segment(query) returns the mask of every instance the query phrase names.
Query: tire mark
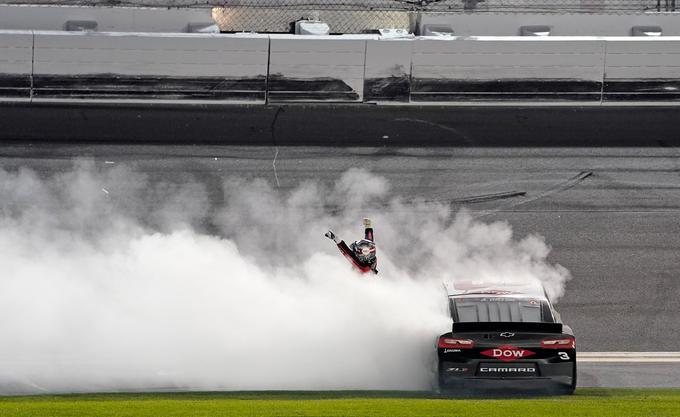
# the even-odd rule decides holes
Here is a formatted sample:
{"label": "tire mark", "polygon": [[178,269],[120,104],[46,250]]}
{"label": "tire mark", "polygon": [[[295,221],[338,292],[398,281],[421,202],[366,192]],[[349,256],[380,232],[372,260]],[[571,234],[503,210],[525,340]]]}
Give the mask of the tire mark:
{"label": "tire mark", "polygon": [[543,192],[527,198],[520,201],[516,201],[491,210],[479,212],[475,217],[476,218],[484,217],[496,214],[496,213],[510,209],[536,201],[567,190],[574,187],[593,175],[593,171],[581,171],[576,175],[563,182],[559,183],[556,185]]}
{"label": "tire mark", "polygon": [[406,122],[410,122],[423,124],[438,128],[455,134],[458,137],[462,139],[466,144],[471,146],[474,144],[472,139],[464,133],[459,130],[452,127],[422,119],[408,118],[396,118],[395,121]]}

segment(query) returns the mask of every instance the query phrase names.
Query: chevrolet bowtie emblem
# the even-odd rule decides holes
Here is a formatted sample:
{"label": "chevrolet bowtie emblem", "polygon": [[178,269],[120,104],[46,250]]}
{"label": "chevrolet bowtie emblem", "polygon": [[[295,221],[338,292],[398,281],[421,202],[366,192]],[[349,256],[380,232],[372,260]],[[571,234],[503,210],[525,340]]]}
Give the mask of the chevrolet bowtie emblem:
{"label": "chevrolet bowtie emblem", "polygon": [[516,334],[508,332],[504,332],[499,335],[502,337],[504,337],[509,338],[514,336]]}

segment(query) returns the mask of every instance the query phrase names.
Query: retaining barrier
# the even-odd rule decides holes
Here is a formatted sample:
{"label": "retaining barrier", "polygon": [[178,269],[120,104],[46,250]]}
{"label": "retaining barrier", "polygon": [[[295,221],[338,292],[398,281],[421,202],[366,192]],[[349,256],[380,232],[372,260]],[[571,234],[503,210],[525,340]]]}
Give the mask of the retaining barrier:
{"label": "retaining barrier", "polygon": [[482,102],[541,103],[564,102],[590,104],[626,101],[672,103],[680,99],[680,37],[647,38],[547,37],[433,37],[382,39],[375,35],[309,36],[248,34],[93,33],[49,31],[0,31],[0,101],[119,101],[212,103],[361,102],[378,103],[467,103]]}
{"label": "retaining barrier", "polygon": [[526,38],[505,39],[501,38],[480,38],[449,41],[421,39],[415,41],[413,56],[411,96],[412,101],[442,102],[461,101],[600,101],[604,63],[604,42],[587,40],[576,41],[551,38],[547,40],[533,41]]}
{"label": "retaining barrier", "polygon": [[183,100],[265,102],[267,68],[268,38],[264,35],[246,37],[214,35],[193,36],[188,34],[157,35],[151,36],[139,34],[78,34],[54,32],[50,33],[36,33],[34,50],[33,91],[34,100],[50,99]]}
{"label": "retaining barrier", "polygon": [[366,37],[352,35],[330,36],[315,36],[273,35],[270,38],[270,57],[268,87],[268,99],[272,102],[292,102],[299,101],[314,102],[318,101],[359,102],[363,100],[363,89],[366,46]]}
{"label": "retaining barrier", "polygon": [[660,39],[649,40],[613,39],[606,42],[607,49],[606,58],[604,95],[603,99],[607,101],[642,101],[667,102],[680,99],[680,37],[674,40]]}
{"label": "retaining barrier", "polygon": [[5,101],[29,101],[31,94],[32,52],[33,34],[29,31],[8,31],[1,34],[0,39],[0,100]]}

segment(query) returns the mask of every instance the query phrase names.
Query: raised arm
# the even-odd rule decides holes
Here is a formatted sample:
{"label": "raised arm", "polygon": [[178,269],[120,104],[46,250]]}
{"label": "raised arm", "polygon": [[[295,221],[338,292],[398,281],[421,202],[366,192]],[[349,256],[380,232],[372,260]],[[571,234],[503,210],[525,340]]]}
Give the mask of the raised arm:
{"label": "raised arm", "polygon": [[371,219],[365,218],[364,217],[363,222],[365,229],[365,239],[369,240],[374,242],[374,236]]}
{"label": "raised arm", "polygon": [[[365,264],[358,259],[354,253],[345,242],[338,237],[332,230],[330,230],[324,234],[326,237],[334,241],[341,252],[352,264],[356,268],[360,271],[365,273],[372,270],[372,266]],[[378,271],[373,271],[376,273]]]}

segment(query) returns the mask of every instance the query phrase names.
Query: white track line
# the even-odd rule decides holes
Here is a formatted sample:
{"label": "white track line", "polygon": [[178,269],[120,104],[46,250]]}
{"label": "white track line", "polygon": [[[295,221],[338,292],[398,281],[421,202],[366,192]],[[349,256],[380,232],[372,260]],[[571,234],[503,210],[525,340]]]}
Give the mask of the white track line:
{"label": "white track line", "polygon": [[580,363],[680,363],[680,352],[577,352],[577,361]]}

